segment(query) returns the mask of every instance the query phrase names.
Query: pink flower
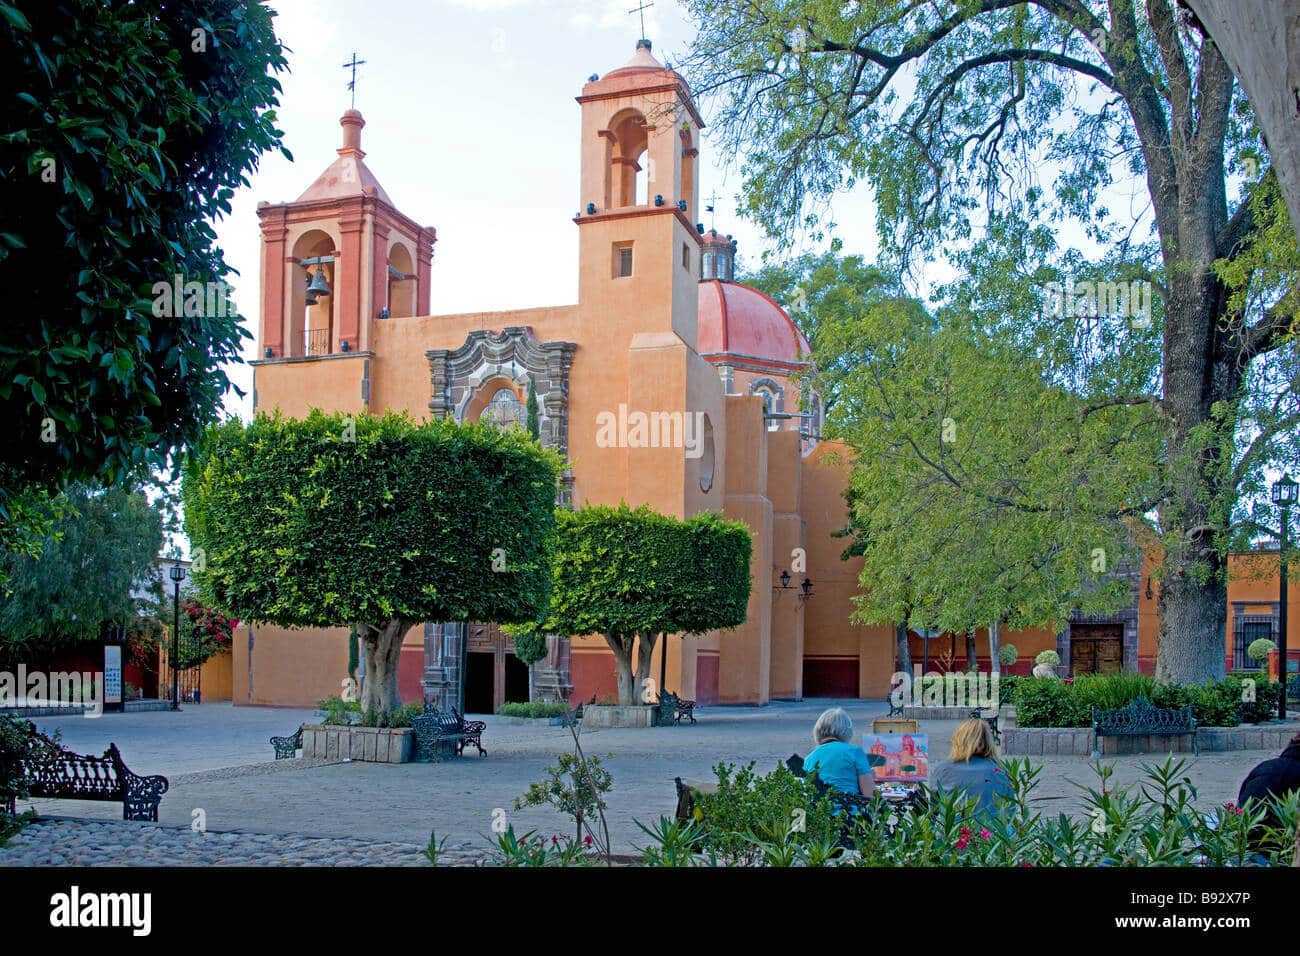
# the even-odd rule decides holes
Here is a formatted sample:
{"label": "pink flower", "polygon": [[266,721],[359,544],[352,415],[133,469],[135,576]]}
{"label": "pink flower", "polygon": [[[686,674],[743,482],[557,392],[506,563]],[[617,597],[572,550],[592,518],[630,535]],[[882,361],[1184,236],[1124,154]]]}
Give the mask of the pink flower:
{"label": "pink flower", "polygon": [[558,837],[557,835],[553,835],[551,839],[552,846],[558,844]]}
{"label": "pink flower", "polygon": [[584,841],[584,846],[590,847],[592,843],[592,838],[590,834],[585,836]]}
{"label": "pink flower", "polygon": [[965,826],[961,826],[959,835],[962,840],[968,840],[972,835],[972,830]]}
{"label": "pink flower", "polygon": [[956,849],[961,850],[965,850],[969,843],[969,837],[963,837],[957,841],[955,845]]}
{"label": "pink flower", "polygon": [[990,839],[991,835],[990,831],[986,828],[982,828],[979,834],[979,839],[986,840]]}

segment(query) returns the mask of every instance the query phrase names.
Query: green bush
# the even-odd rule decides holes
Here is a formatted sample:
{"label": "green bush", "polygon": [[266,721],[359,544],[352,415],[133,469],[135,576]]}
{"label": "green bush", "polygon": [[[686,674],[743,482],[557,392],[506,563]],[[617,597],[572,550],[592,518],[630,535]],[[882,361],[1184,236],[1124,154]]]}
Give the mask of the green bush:
{"label": "green bush", "polygon": [[999,678],[997,690],[999,705],[1010,704],[1014,702],[1014,696],[1017,688],[1026,678],[1011,675],[1001,674]]}
{"label": "green bush", "polygon": [[1079,706],[1071,684],[1056,680],[1031,680],[1019,681],[1015,691],[1016,721],[1017,727],[1076,727],[1089,726],[1091,714]]}
{"label": "green bush", "polygon": [[1018,661],[1018,650],[1014,644],[1005,643],[1000,646],[998,655],[1000,664],[1004,666],[1012,666]]}
{"label": "green bush", "polygon": [[558,701],[536,701],[527,703],[513,702],[503,703],[497,712],[503,716],[531,718],[547,718],[563,716],[570,712],[566,703]]}
{"label": "green bush", "polygon": [[1197,685],[1181,685],[1158,683],[1150,676],[1128,672],[1114,675],[1083,675],[1071,682],[1024,680],[1014,682],[1014,695],[1003,690],[1003,699],[1014,699],[1017,711],[1017,725],[1023,727],[1082,727],[1090,725],[1092,709],[1112,710],[1124,707],[1143,695],[1157,708],[1180,709],[1190,704],[1199,726],[1235,726],[1243,722],[1255,723],[1268,720],[1276,714],[1280,684],[1251,677],[1256,681],[1254,701],[1245,701],[1243,678],[1235,674],[1218,681]]}
{"label": "green bush", "polygon": [[796,776],[783,765],[764,777],[754,773],[755,762],[739,769],[733,764],[718,764],[714,769],[718,782],[716,792],[695,794],[694,807],[704,835],[703,846],[726,865],[753,865],[763,859],[764,845],[820,845],[837,840],[839,825],[829,798],[819,798],[812,782]]}
{"label": "green bush", "polygon": [[1271,651],[1277,649],[1278,644],[1267,638],[1258,638],[1249,645],[1247,651],[1247,656],[1256,661],[1266,661]]}
{"label": "green bush", "polygon": [[423,713],[423,705],[417,701],[389,711],[374,709],[362,710],[359,701],[345,701],[337,695],[317,702],[317,708],[322,717],[322,723],[331,725],[372,727],[398,729],[412,726],[412,720]]}

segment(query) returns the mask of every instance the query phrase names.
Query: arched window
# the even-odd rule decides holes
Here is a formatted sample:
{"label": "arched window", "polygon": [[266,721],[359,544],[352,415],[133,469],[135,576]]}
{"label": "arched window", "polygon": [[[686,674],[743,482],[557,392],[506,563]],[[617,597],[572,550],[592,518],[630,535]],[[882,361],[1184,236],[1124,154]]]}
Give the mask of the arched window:
{"label": "arched window", "polygon": [[[777,383],[769,378],[763,378],[752,382],[749,389],[750,394],[759,396],[763,399],[765,414],[769,416],[784,413],[784,389]],[[783,419],[769,417],[766,422],[766,426],[769,431],[781,430]]]}
{"label": "arched window", "polygon": [[[337,350],[335,342],[335,302],[338,298],[334,256],[335,244],[333,238],[322,230],[312,229],[303,234],[293,245],[293,258],[298,260],[290,274],[291,325],[288,354],[296,356],[327,355]],[[314,279],[322,293],[308,292]]]}
{"label": "arched window", "polygon": [[415,307],[416,275],[410,252],[403,244],[395,243],[390,251],[387,264],[388,280],[388,307],[390,318],[409,317],[414,315]]}
{"label": "arched window", "polygon": [[501,427],[508,427],[515,423],[522,427],[526,426],[527,410],[512,388],[502,387],[495,392],[491,400],[480,415],[480,421],[493,423]]}
{"label": "arched window", "polygon": [[607,134],[612,141],[607,172],[607,192],[615,208],[645,204],[650,176],[648,151],[649,141],[646,119],[639,111],[629,109],[619,112],[612,120]]}

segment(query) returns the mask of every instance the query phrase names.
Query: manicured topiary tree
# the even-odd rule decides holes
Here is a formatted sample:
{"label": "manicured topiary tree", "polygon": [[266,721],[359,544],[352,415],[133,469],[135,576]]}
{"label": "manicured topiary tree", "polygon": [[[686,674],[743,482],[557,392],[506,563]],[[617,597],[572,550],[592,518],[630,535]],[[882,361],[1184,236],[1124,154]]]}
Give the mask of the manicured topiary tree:
{"label": "manicured topiary tree", "polygon": [[613,651],[617,667],[619,705],[640,703],[639,692],[649,676],[652,652],[659,635],[678,633],[695,635],[744,623],[750,590],[751,537],[747,526],[704,512],[682,521],[656,512],[645,505],[632,510],[625,504],[616,508],[597,506],[557,513],[557,539],[549,617],[544,626],[545,631],[569,635],[602,634]]}
{"label": "manicured topiary tree", "polygon": [[1252,660],[1259,662],[1267,660],[1270,652],[1277,648],[1277,644],[1268,638],[1259,638],[1251,642],[1247,649],[1247,656]]}
{"label": "manicured topiary tree", "polygon": [[998,661],[1003,666],[1009,667],[1014,665],[1018,659],[1018,650],[1015,645],[1007,643],[1001,646],[998,652]]}
{"label": "manicured topiary tree", "polygon": [[396,414],[351,417],[314,411],[303,421],[259,415],[250,425],[232,421],[212,428],[198,452],[186,464],[183,488],[186,522],[196,560],[195,579],[206,602],[240,619],[289,627],[320,627],[355,624],[367,668],[361,708],[388,711],[398,708],[397,663],[404,635],[417,622],[478,620],[508,623],[536,619],[547,607],[554,526],[554,495],[561,459],[540,447],[521,430],[439,420],[419,424]]}

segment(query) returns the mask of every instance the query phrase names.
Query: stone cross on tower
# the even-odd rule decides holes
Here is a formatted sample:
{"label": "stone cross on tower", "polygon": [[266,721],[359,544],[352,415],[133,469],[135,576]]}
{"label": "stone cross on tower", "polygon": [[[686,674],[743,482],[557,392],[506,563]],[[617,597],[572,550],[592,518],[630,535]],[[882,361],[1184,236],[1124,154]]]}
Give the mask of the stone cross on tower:
{"label": "stone cross on tower", "polygon": [[640,15],[641,33],[641,38],[644,39],[646,35],[644,17],[644,11],[655,4],[652,2],[643,2],[638,6],[628,11],[629,15],[636,12]]}
{"label": "stone cross on tower", "polygon": [[351,79],[348,85],[348,90],[351,91],[351,108],[355,110],[355,96],[356,70],[357,66],[364,65],[367,61],[359,61],[355,50],[352,55],[351,60],[343,65],[344,69],[351,68]]}

